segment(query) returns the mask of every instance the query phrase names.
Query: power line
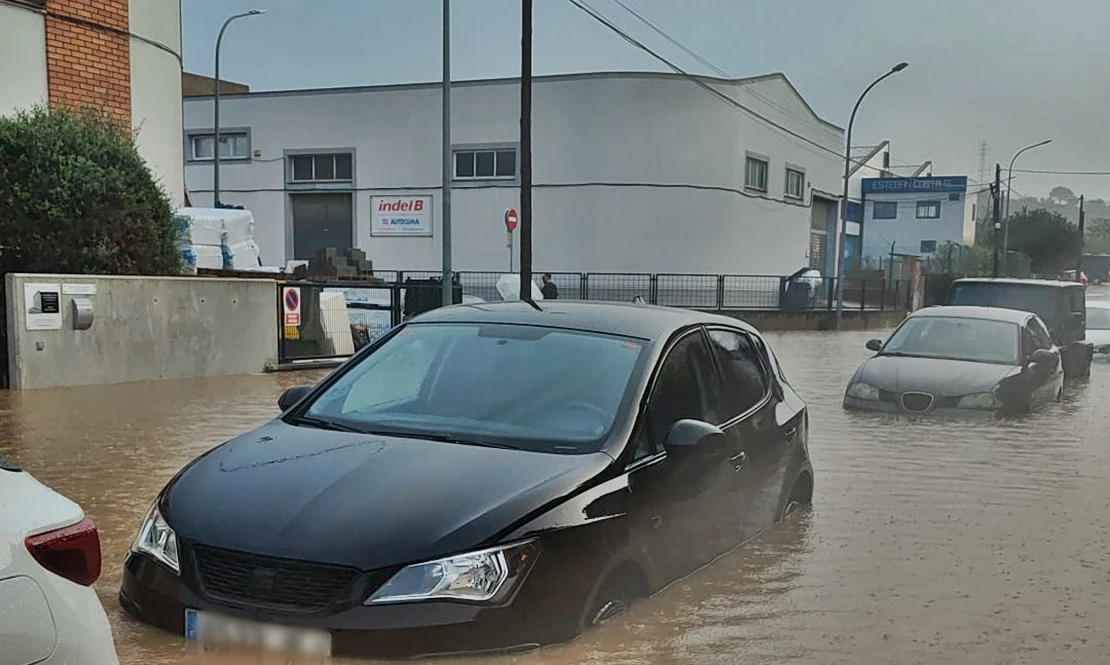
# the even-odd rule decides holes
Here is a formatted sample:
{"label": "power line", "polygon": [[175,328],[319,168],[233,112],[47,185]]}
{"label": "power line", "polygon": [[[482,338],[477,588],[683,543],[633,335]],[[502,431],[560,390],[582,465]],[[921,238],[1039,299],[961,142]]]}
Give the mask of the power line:
{"label": "power line", "polygon": [[1057,170],[1015,169],[1012,170],[1016,173],[1059,175],[1082,176],[1110,176],[1110,171],[1079,171]]}
{"label": "power line", "polygon": [[[719,99],[787,135],[819,149],[834,156],[840,161],[846,157],[837,150],[831,149],[755,111],[710,85],[697,76],[691,74],[635,38],[602,14],[582,0],[567,0],[573,5],[616,34],[627,42],[665,65],[673,71],[698,85]],[[863,166],[867,166],[862,162],[854,160],[849,157],[848,162]]]}

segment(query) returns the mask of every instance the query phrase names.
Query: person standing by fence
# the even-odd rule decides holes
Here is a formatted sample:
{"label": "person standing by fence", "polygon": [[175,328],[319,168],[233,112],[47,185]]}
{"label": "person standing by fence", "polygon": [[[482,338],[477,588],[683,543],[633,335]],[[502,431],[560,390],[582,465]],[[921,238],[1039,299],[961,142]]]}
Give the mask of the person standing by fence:
{"label": "person standing by fence", "polygon": [[549,273],[545,273],[542,277],[543,286],[540,288],[544,299],[549,300],[558,299],[558,289],[552,279],[552,275]]}

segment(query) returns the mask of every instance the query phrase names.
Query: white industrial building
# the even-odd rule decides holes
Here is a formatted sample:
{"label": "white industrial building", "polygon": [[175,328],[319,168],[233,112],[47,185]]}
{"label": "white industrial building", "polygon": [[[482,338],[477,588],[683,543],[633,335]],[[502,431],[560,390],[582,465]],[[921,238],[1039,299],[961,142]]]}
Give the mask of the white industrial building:
{"label": "white industrial building", "polygon": [[904,255],[934,257],[939,249],[950,243],[969,245],[973,243],[975,224],[973,203],[968,201],[966,176],[939,176],[935,177],[900,177],[866,178],[860,183],[864,215],[862,232],[864,263],[876,264],[890,255]]}
{"label": "white industrial building", "polygon": [[[679,75],[652,73],[602,73],[537,77],[533,85],[534,267],[539,271],[765,274],[784,275],[811,264],[831,274],[837,205],[841,188],[843,130],[817,116],[783,74],[705,82],[789,132],[756,118]],[[221,201],[252,210],[264,262],[273,265],[311,256],[320,246],[359,247],[382,269],[437,270],[441,267],[441,89],[438,83],[340,89],[254,92],[221,97]],[[519,79],[455,82],[452,91],[453,189],[452,197],[453,263],[457,270],[503,270],[510,263],[503,215],[508,207],[519,209]],[[185,100],[186,181],[192,205],[212,204],[212,98],[198,97]]]}

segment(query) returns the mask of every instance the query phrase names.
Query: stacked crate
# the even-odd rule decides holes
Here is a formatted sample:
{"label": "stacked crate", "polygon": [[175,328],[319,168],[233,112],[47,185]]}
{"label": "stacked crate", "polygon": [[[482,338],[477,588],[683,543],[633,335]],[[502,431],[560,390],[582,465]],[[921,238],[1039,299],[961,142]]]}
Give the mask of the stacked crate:
{"label": "stacked crate", "polygon": [[336,247],[322,248],[309,262],[308,269],[308,275],[314,277],[352,278],[373,276],[373,262],[367,259],[364,250],[352,248],[342,255]]}

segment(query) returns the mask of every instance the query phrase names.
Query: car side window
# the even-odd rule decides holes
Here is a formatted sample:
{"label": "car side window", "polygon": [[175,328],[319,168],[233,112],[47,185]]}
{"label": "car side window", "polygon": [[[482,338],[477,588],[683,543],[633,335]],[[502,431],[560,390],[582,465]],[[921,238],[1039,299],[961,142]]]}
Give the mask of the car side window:
{"label": "car side window", "polygon": [[1038,348],[1049,349],[1052,345],[1051,337],[1044,325],[1039,319],[1034,318],[1029,321],[1029,326],[1036,342]]}
{"label": "car side window", "polygon": [[720,383],[715,386],[711,393],[717,402],[715,410],[722,416],[721,421],[726,422],[746,412],[758,404],[765,396],[770,386],[770,379],[763,355],[749,335],[736,331],[721,329],[709,330],[712,351],[722,371]]}
{"label": "car side window", "polygon": [[706,384],[712,377],[712,368],[702,335],[699,330],[682,337],[663,358],[647,408],[646,420],[639,429],[634,459],[641,459],[661,451],[666,437],[674,423],[682,419],[695,419],[712,422],[716,419],[709,408]]}
{"label": "car side window", "polygon": [[1022,344],[1022,356],[1027,359],[1038,347],[1035,337],[1029,325],[1027,324],[1021,328]]}

